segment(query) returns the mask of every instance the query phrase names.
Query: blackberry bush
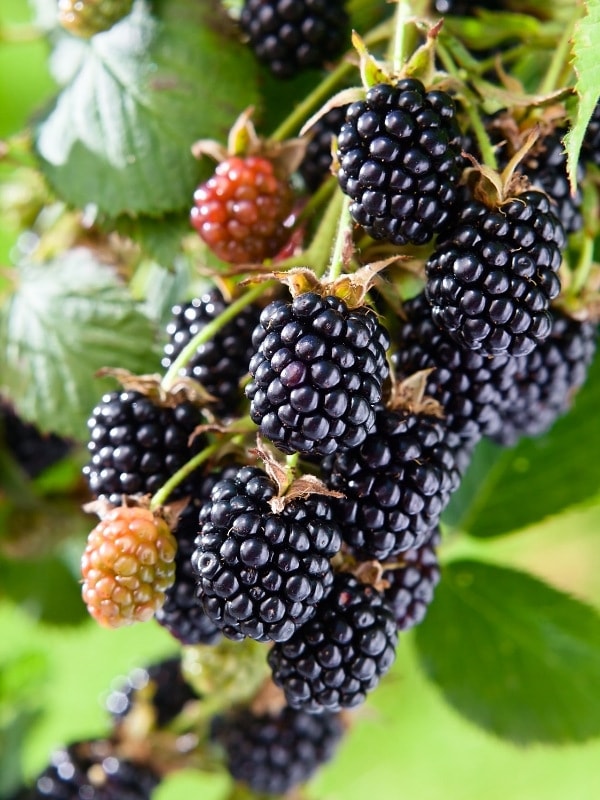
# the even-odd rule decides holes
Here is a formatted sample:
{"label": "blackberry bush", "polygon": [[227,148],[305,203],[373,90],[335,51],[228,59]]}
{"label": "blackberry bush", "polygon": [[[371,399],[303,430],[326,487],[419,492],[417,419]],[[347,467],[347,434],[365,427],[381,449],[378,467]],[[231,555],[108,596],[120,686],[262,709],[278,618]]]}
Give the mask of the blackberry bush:
{"label": "blackberry bush", "polygon": [[350,213],[372,238],[386,240],[398,245],[426,243],[447,226],[457,202],[457,184],[462,175],[461,138],[453,100],[446,92],[435,90],[427,91],[419,80],[406,78],[393,85],[382,83],[369,88],[364,101],[353,102],[346,111],[346,121],[339,132],[337,155],[339,166],[337,177],[343,192],[351,198]]}
{"label": "blackberry bush", "polygon": [[386,350],[389,344],[388,334],[371,310],[365,307],[350,309],[344,301],[333,296],[322,297],[313,292],[303,292],[289,302],[277,299],[264,309],[252,338],[256,352],[250,363],[251,381],[245,389],[251,401],[250,416],[260,427],[260,432],[285,453],[299,452],[309,455],[323,455],[359,445],[374,425],[375,406],[382,400],[383,384],[388,374]]}

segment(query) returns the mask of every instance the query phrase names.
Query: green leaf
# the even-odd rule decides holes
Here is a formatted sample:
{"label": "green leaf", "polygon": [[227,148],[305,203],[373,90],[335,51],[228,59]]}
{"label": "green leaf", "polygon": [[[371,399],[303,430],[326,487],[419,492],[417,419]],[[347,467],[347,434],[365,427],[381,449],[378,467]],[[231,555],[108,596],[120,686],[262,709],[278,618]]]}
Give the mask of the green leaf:
{"label": "green leaf", "polygon": [[98,262],[90,250],[80,248],[67,252],[52,262],[41,264],[25,263],[17,270],[18,288],[6,304],[0,308],[0,392],[12,400],[23,418],[35,422],[40,429],[79,439],[85,439],[85,422],[103,390],[114,387],[114,381],[93,379],[96,371],[105,365],[121,367],[136,373],[155,371],[160,361],[153,350],[155,334],[152,324],[142,313],[110,267]]}
{"label": "green leaf", "polygon": [[476,537],[491,537],[513,532],[596,497],[600,488],[600,427],[596,418],[600,402],[600,358],[596,358],[590,369],[587,382],[575,398],[571,411],[555,423],[550,432],[540,438],[522,439],[516,447],[503,450],[487,443],[479,448],[465,476],[463,483],[450,505],[443,519],[449,524]]}
{"label": "green leaf", "polygon": [[67,84],[35,131],[35,143],[43,172],[58,195],[79,208],[91,203],[114,218],[122,213],[158,215],[190,207],[193,191],[203,172],[189,149],[198,138],[223,138],[240,111],[257,101],[254,58],[241,42],[219,3],[194,0],[157,0],[152,6],[157,16],[151,15],[149,5],[139,0],[130,15],[109,30],[86,41],[64,36],[53,57],[54,74]]}
{"label": "green leaf", "polygon": [[121,234],[130,238],[138,244],[145,256],[157,262],[163,267],[172,269],[176,261],[182,255],[182,242],[186,236],[198,236],[192,228],[189,219],[189,209],[179,214],[168,214],[160,219],[147,216],[132,218],[124,215],[116,219],[107,220],[103,227],[108,232],[116,230]]}
{"label": "green leaf", "polygon": [[559,743],[584,740],[600,735],[600,716],[597,712],[600,693],[600,618],[594,610],[524,573],[475,561],[459,561],[447,565],[426,620],[415,632],[420,661],[427,676],[439,687],[450,704],[460,713],[490,732],[519,744],[536,742]]}
{"label": "green leaf", "polygon": [[579,100],[572,126],[564,141],[567,154],[567,164],[570,181],[573,189],[577,182],[577,167],[581,148],[588,123],[600,96],[600,62],[597,57],[600,46],[600,0],[586,0],[584,4],[585,14],[576,24],[574,32],[572,49],[573,59],[572,63],[577,77],[575,88]]}

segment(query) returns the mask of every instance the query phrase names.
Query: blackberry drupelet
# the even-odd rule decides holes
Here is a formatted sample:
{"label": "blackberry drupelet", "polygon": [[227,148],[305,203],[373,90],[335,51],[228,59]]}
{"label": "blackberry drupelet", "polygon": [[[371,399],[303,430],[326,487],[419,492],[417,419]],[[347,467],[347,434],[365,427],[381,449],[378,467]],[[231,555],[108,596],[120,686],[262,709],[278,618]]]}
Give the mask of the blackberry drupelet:
{"label": "blackberry drupelet", "polygon": [[225,716],[215,717],[211,727],[211,737],[225,749],[227,768],[234,779],[244,783],[254,792],[281,795],[310,778],[319,767],[331,759],[343,734],[343,726],[339,714],[327,713],[316,715],[284,707],[279,713],[256,715],[246,708],[239,709]]}
{"label": "blackberry drupelet", "polygon": [[21,419],[9,403],[0,397],[0,445],[4,444],[10,454],[23,470],[29,478],[34,479],[48,468],[68,455],[73,446],[71,442],[55,434],[43,434],[35,425],[28,423]]}
{"label": "blackberry drupelet", "polygon": [[516,360],[517,370],[512,383],[505,393],[501,411],[502,427],[491,437],[497,442],[504,445],[514,445],[521,436],[538,436],[548,431],[557,419],[568,410],[575,394],[586,380],[588,368],[593,359],[596,347],[597,329],[593,323],[577,321],[553,307],[552,312],[552,329],[549,338],[527,356]]}
{"label": "blackberry drupelet", "polygon": [[457,200],[457,184],[462,175],[461,136],[455,117],[455,106],[450,96],[442,91],[426,91],[420,80],[404,79],[393,85],[382,83],[368,90],[365,100],[353,103],[347,108],[346,121],[339,132],[337,156],[339,161],[338,180],[342,189],[352,200],[350,211],[353,218],[375,239],[384,239],[398,245],[425,243],[448,225]]}
{"label": "blackberry drupelet", "polygon": [[458,214],[453,229],[438,240],[435,250],[426,264],[427,280],[425,293],[431,305],[434,322],[449,333],[460,345],[490,355],[505,353],[523,357],[549,336],[551,327],[549,305],[561,290],[557,272],[561,263],[561,251],[565,244],[564,229],[551,209],[549,199],[539,191],[529,190],[507,200],[497,209],[492,209],[477,200],[467,201]]}
{"label": "blackberry drupelet", "polygon": [[77,743],[56,751],[53,755],[50,765],[40,774],[30,795],[30,800],[134,800],[149,800],[160,779],[147,766],[122,759],[114,753],[110,742],[99,740]]}
{"label": "blackberry drupelet", "polygon": [[268,656],[268,662],[273,672],[273,681],[284,690],[288,706],[314,713],[351,708],[360,705],[394,663],[397,633],[395,620],[381,593],[371,586],[364,585],[351,575],[339,572],[335,578],[334,588],[326,600],[320,603],[313,619],[308,622],[287,642],[274,645]]}
{"label": "blackberry drupelet", "polygon": [[349,40],[349,19],[344,0],[245,0],[240,17],[240,26],[249,39],[250,46],[258,59],[267,65],[274,75],[280,78],[291,78],[306,69],[320,67],[340,55]]}
{"label": "blackberry drupelet", "polygon": [[[184,402],[173,408],[159,406],[137,391],[124,391],[107,394],[93,411],[88,424],[90,435],[88,449],[92,455],[91,462],[83,469],[93,496],[104,497],[115,505],[121,503],[122,495],[153,494],[202,447],[203,437],[196,437],[193,443],[189,443],[190,436],[202,420],[199,410],[189,402]],[[170,494],[170,499],[184,496],[190,489],[189,481],[184,481]]]}
{"label": "blackberry drupelet", "polygon": [[217,472],[211,473],[195,483],[190,502],[181,514],[174,532],[178,547],[175,563],[175,580],[173,586],[167,590],[164,605],[156,612],[156,620],[183,644],[189,645],[202,644],[215,644],[221,637],[221,631],[208,617],[197,596],[196,576],[192,564],[192,556],[195,550],[195,540],[199,530],[199,512],[205,502],[209,501],[212,489],[218,481],[234,477],[238,470],[237,466],[231,466]]}
{"label": "blackberry drupelet", "polygon": [[[241,396],[239,382],[248,371],[248,364],[253,353],[251,338],[252,331],[258,323],[260,311],[256,306],[251,305],[241,311],[212,338],[197,348],[196,353],[181,372],[200,382],[217,401],[212,407],[220,415],[234,415]],[[166,329],[170,339],[165,346],[162,366],[167,370],[188,343],[208,324],[227,309],[228,305],[218,288],[214,287],[185,305],[176,305],[172,310],[173,317]]]}
{"label": "blackberry drupelet", "polygon": [[397,330],[393,344],[392,362],[397,378],[401,380],[420,370],[433,369],[427,379],[426,394],[437,400],[443,407],[445,421],[449,429],[459,433],[464,440],[474,443],[482,434],[494,435],[501,427],[500,407],[512,384],[517,367],[516,360],[505,354],[490,357],[462,347],[433,322],[430,305],[422,293],[404,303],[403,308],[405,318]]}
{"label": "blackberry drupelet", "polygon": [[378,411],[374,430],[359,447],[327,458],[323,464],[324,480],[329,487],[342,493],[345,497],[333,501],[337,518],[342,526],[342,539],[361,557],[381,560],[410,549],[419,548],[436,525],[452,493],[458,488],[462,471],[464,443],[458,435],[448,430],[443,420],[429,415],[383,409]]}
{"label": "blackberry drupelet", "polygon": [[298,169],[308,190],[314,192],[331,173],[332,153],[331,149],[333,137],[338,135],[344,122],[347,105],[343,105],[331,109],[318,120],[310,130],[311,138],[307,146],[305,155]]}
{"label": "blackberry drupelet", "polygon": [[389,338],[373,312],[365,307],[350,309],[343,300],[330,296],[322,297],[310,291],[299,295],[290,303],[277,299],[264,309],[253,335],[253,343],[257,351],[250,361],[251,381],[245,389],[251,401],[250,416],[260,427],[260,432],[285,453],[299,452],[308,455],[326,455],[338,449],[354,447],[362,442],[374,424],[374,407],[382,400],[383,384],[388,375],[386,356]]}
{"label": "blackberry drupelet", "polygon": [[247,637],[261,641],[284,641],[313,616],[317,605],[331,591],[333,574],[329,560],[341,547],[340,530],[334,521],[329,498],[315,494],[288,502],[280,513],[273,512],[268,501],[276,495],[276,486],[263,471],[255,467],[241,467],[233,477],[218,482],[212,490],[210,502],[203,505],[199,515],[200,528],[192,563],[198,577],[198,595],[209,618],[230,638],[238,640]]}
{"label": "blackberry drupelet", "polygon": [[407,551],[401,554],[402,568],[384,571],[382,578],[391,584],[383,592],[384,598],[394,615],[399,632],[408,630],[422,622],[433,599],[435,589],[440,579],[440,572],[436,550],[441,541],[439,528],[435,528],[424,543],[418,548]]}
{"label": "blackberry drupelet", "polygon": [[116,723],[122,722],[138,702],[150,704],[154,713],[156,728],[163,728],[178,716],[188,702],[197,700],[198,696],[184,678],[181,668],[181,661],[179,657],[173,657],[144,668],[135,669],[119,686],[111,691],[106,700],[106,707]]}

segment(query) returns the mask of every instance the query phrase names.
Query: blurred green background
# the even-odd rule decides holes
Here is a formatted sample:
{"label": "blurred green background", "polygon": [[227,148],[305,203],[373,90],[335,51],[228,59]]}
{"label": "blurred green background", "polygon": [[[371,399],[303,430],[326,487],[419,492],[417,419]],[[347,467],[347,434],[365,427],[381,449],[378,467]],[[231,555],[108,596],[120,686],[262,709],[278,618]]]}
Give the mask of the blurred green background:
{"label": "blurred green background", "polygon": [[[521,750],[482,733],[446,706],[437,692],[420,676],[408,634],[400,645],[398,662],[380,690],[360,713],[337,758],[311,785],[310,796],[324,800],[360,800],[369,795],[416,800],[597,800],[600,796],[600,742],[560,748],[533,747]],[[2,591],[5,576],[0,573],[0,699],[10,692],[28,712],[8,726],[7,710],[0,705],[0,721],[11,734],[0,745],[6,751],[13,748],[21,752],[25,773],[30,779],[46,765],[51,748],[66,742],[106,734],[110,726],[101,701],[114,681],[134,667],[144,665],[176,651],[171,638],[154,622],[116,631],[106,631],[87,620],[77,625],[55,625],[39,621],[39,607],[24,607],[7,598]],[[508,538],[480,544],[462,540],[448,547],[449,555],[474,555],[522,567],[600,608],[600,496],[584,509],[575,510]],[[47,49],[43,41],[11,43],[4,36],[5,27],[28,22],[29,12],[25,0],[1,0],[0,11],[0,139],[21,130],[35,111],[52,95],[53,85],[47,70]],[[181,773],[169,780],[156,793],[158,800],[197,798],[208,800],[224,797],[228,786],[225,777]],[[0,267],[8,266],[17,233],[6,219],[0,219]],[[75,570],[79,551],[93,522],[82,518],[73,543],[63,557]],[[10,177],[11,166],[0,165],[0,181]],[[24,696],[19,696],[19,671],[23,672]],[[43,570],[36,578],[43,582]]]}

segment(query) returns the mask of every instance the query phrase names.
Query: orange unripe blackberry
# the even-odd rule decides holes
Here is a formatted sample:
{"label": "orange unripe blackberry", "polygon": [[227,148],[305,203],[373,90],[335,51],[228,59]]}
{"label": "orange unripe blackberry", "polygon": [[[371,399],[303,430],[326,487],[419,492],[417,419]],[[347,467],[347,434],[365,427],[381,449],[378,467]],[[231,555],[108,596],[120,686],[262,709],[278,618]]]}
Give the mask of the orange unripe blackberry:
{"label": "orange unripe blackberry", "polygon": [[83,582],[82,596],[90,614],[103,626],[113,628],[151,619],[164,602],[166,590],[174,583],[175,567],[174,562],[177,544],[166,522],[147,509],[139,507],[117,507],[110,510],[91,532],[81,562]]}

